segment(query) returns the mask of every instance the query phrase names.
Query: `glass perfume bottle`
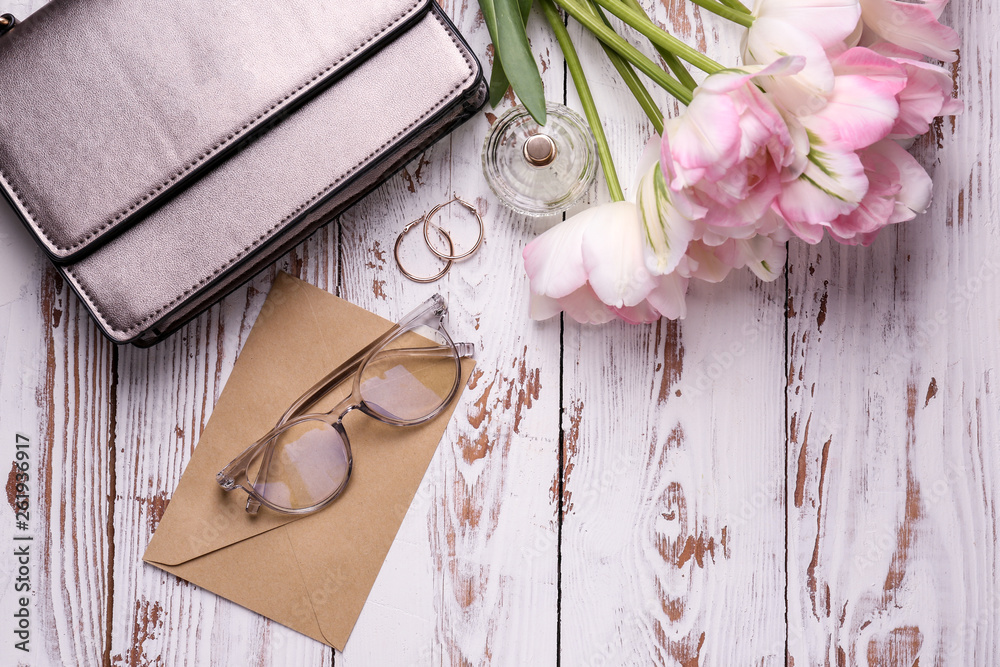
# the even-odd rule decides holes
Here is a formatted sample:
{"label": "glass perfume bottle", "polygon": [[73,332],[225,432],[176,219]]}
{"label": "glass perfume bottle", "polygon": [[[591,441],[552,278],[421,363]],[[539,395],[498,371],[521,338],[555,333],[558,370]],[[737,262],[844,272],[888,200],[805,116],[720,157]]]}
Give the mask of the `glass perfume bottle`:
{"label": "glass perfume bottle", "polygon": [[547,125],[539,126],[523,106],[519,105],[506,112],[494,123],[485,141],[482,156],[483,169],[489,186],[503,203],[517,212],[531,216],[546,216],[562,212],[579,200],[589,189],[595,178],[598,160],[595,140],[586,122],[581,116],[564,105],[547,103]]}

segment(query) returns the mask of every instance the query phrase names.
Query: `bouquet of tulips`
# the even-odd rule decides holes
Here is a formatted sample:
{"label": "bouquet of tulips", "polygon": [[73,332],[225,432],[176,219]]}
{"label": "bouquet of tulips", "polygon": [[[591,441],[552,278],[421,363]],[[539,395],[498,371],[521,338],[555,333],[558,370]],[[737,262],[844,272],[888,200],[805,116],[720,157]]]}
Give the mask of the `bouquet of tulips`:
{"label": "bouquet of tulips", "polygon": [[[932,61],[955,62],[959,43],[958,34],[938,21],[948,0],[756,0],[752,10],[736,0],[691,0],[699,6],[744,27],[741,66],[725,67],[679,40],[650,20],[636,0],[537,0],[561,48],[595,139],[612,202],[594,206],[556,225],[526,246],[523,256],[531,287],[531,316],[540,320],[562,312],[580,322],[601,323],[618,318],[635,324],[685,316],[685,293],[691,279],[720,282],[733,270],[747,267],[763,280],[775,280],[785,261],[786,243],[793,236],[815,245],[827,233],[839,243],[869,245],[884,226],[910,220],[929,206],[931,178],[906,149],[914,138],[927,132],[935,118],[960,113],[963,104],[954,98],[951,73]],[[638,167],[642,176],[634,202],[625,201],[594,101],[558,6],[595,35],[660,137]],[[545,123],[545,97],[524,29],[533,0],[479,0],[495,47],[490,100],[496,105],[510,86],[538,123]],[[606,11],[650,40],[663,61],[661,67],[613,30]],[[664,118],[635,69],[686,105],[678,117]],[[698,84],[687,66],[703,71]]]}

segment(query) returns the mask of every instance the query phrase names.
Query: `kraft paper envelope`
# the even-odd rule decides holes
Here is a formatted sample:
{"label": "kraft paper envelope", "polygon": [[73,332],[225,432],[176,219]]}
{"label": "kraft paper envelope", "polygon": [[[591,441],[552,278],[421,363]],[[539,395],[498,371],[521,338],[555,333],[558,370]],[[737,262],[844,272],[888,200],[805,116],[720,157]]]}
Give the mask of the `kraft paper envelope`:
{"label": "kraft paper envelope", "polygon": [[[145,553],[143,560],[342,651],[459,398],[434,420],[416,427],[391,427],[354,411],[344,419],[354,458],[352,475],[343,494],[326,508],[305,517],[278,514],[262,507],[256,517],[245,513],[247,494],[239,490],[227,493],[215,482],[215,474],[276,423],[289,405],[318,380],[386,330],[390,322],[286,274],[279,274],[176,490]],[[463,359],[463,390],[475,363]],[[401,304],[400,316],[420,304]]]}

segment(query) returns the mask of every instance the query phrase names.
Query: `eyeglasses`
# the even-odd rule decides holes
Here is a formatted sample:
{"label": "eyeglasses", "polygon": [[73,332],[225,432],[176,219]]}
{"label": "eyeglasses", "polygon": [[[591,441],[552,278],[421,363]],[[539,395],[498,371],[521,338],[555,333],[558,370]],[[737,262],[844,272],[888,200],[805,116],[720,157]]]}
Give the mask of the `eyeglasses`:
{"label": "eyeglasses", "polygon": [[[334,500],[345,488],[352,470],[351,445],[343,424],[344,416],[356,409],[376,420],[395,426],[413,426],[427,422],[444,410],[458,390],[461,377],[461,357],[473,357],[475,347],[470,343],[454,343],[444,327],[447,305],[441,295],[435,295],[374,341],[327,375],[292,404],[274,428],[254,443],[217,474],[216,480],[227,491],[239,488],[249,494],[246,511],[255,515],[261,504],[280,513],[307,514],[322,508]],[[306,412],[334,389],[347,381],[352,381],[350,394],[327,412]]]}

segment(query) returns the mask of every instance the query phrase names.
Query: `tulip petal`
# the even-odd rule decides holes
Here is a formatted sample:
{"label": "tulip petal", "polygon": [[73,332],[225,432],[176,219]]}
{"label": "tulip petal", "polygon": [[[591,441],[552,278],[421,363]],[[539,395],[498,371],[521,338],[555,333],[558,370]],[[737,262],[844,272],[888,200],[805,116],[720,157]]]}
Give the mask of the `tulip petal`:
{"label": "tulip petal", "polygon": [[899,113],[899,106],[896,97],[906,86],[906,71],[901,65],[869,49],[860,47],[848,50],[836,58],[832,63],[836,77],[834,88],[826,106],[821,111],[809,117],[809,124],[817,133],[828,139],[834,138],[851,150],[858,150],[873,144],[887,136],[894,126]]}
{"label": "tulip petal", "polygon": [[689,280],[674,273],[657,277],[655,286],[647,297],[648,303],[663,316],[669,319],[684,319],[686,315],[686,307],[685,296]]}
{"label": "tulip petal", "polygon": [[640,185],[637,202],[640,219],[645,232],[645,267],[654,274],[660,275],[672,272],[678,265],[694,235],[695,230],[692,221],[681,213],[671,200],[676,196],[679,200],[681,195],[671,192],[667,186],[660,165],[654,165],[647,173]]}
{"label": "tulip petal", "polygon": [[888,140],[871,147],[870,151],[875,151],[892,162],[895,167],[899,170],[900,188],[897,198],[896,210],[890,219],[890,223],[912,220],[917,214],[925,212],[931,202],[933,186],[933,182],[923,167],[913,156],[894,141]]}
{"label": "tulip petal", "polygon": [[876,232],[886,225],[895,208],[895,199],[900,189],[898,171],[891,162],[872,151],[866,151],[861,156],[870,185],[868,191],[858,207],[854,210],[833,220],[831,224],[831,234],[840,241],[856,243],[855,237]]}
{"label": "tulip petal", "polygon": [[689,260],[693,260],[694,268],[689,271],[689,276],[711,283],[717,283],[726,278],[733,268],[734,253],[732,251],[734,242],[730,241],[719,246],[710,247],[700,242],[693,242],[689,247],[687,255]]}
{"label": "tulip petal", "polygon": [[753,15],[759,18],[779,19],[790,23],[819,40],[824,49],[843,41],[853,33],[861,16],[861,9],[857,0],[757,0],[754,6]]}
{"label": "tulip petal", "polygon": [[[724,227],[735,228],[750,225],[760,219],[769,208],[781,190],[781,183],[777,172],[766,172],[749,192],[738,198],[726,207],[718,206],[711,208],[704,218],[705,224],[715,227]],[[722,197],[717,197],[716,201],[721,201]]]}
{"label": "tulip petal", "polygon": [[671,189],[677,190],[687,187],[698,181],[708,172],[715,174],[722,173],[738,158],[738,149],[740,141],[739,116],[732,99],[728,95],[705,94],[696,93],[692,102],[681,116],[669,120],[662,144],[661,159],[666,163],[673,160]]}
{"label": "tulip petal", "polygon": [[954,62],[957,58],[956,50],[961,46],[958,34],[951,28],[942,24],[937,21],[944,3],[934,2],[928,5],[892,0],[861,0],[862,17],[867,27],[880,37],[890,42],[932,58],[946,62]]}
{"label": "tulip petal", "polygon": [[858,150],[869,146],[888,136],[895,124],[899,113],[899,106],[894,96],[885,95],[863,77],[845,76],[837,78],[836,89],[827,106],[819,113],[810,117],[810,126],[825,137],[834,138],[851,150]]}
{"label": "tulip petal", "polygon": [[589,225],[584,232],[582,245],[583,261],[590,285],[599,299],[612,308],[634,306],[644,299],[654,284],[653,278],[647,270],[644,263],[641,225],[636,205],[626,202],[614,202],[599,207],[601,214],[599,223]]}
{"label": "tulip petal", "polygon": [[788,181],[798,178],[804,171],[808,163],[808,155],[810,151],[810,138],[807,130],[798,118],[785,114],[784,118],[788,128],[792,146],[792,154],[790,162],[782,174],[783,180]]}
{"label": "tulip petal", "polygon": [[544,295],[538,294],[529,290],[529,317],[534,320],[540,321],[549,319],[557,315],[563,310],[558,300]]}
{"label": "tulip petal", "polygon": [[660,158],[661,144],[661,137],[654,132],[646,144],[636,167],[632,182],[626,191],[626,200],[632,202],[637,202],[639,189],[641,188],[642,180],[645,176],[653,167],[657,165]]}
{"label": "tulip petal", "polygon": [[579,323],[586,324],[603,324],[615,319],[615,313],[599,299],[589,285],[586,285],[557,301],[568,317]]}
{"label": "tulip petal", "polygon": [[[827,224],[835,218],[850,212],[860,203],[868,188],[868,182],[861,161],[855,153],[833,144],[826,143],[810,130],[811,147],[806,168],[802,175],[794,181],[786,183],[776,202],[779,212],[788,222],[801,221],[813,224]],[[792,231],[800,232],[794,226]]]}
{"label": "tulip petal", "polygon": [[875,50],[863,47],[854,47],[843,51],[830,61],[836,75],[849,75],[862,76],[885,85],[887,94],[897,94],[905,85],[906,74],[902,66],[891,58]]}
{"label": "tulip petal", "polygon": [[816,224],[796,219],[789,219],[786,222],[788,228],[798,237],[810,245],[818,244],[822,240],[824,233],[824,228],[821,224]]}
{"label": "tulip petal", "polygon": [[709,76],[699,85],[698,90],[716,93],[728,93],[736,90],[754,78],[765,76],[785,76],[799,73],[805,67],[806,61],[803,56],[785,56],[777,59],[769,64],[745,65],[741,67],[725,69]]}
{"label": "tulip petal", "polygon": [[766,236],[759,235],[751,239],[736,241],[742,261],[757,277],[766,282],[770,282],[776,279],[781,273],[785,263],[786,255],[786,248],[784,243],[776,242]]}
{"label": "tulip petal", "polygon": [[557,299],[566,296],[582,286],[587,280],[587,274],[583,264],[582,245],[584,232],[592,222],[601,207],[595,207],[586,210],[558,224],[545,232],[528,244],[524,249],[522,255],[532,292]]}
{"label": "tulip petal", "polygon": [[764,214],[757,224],[758,232],[771,238],[774,242],[783,244],[791,238],[792,234],[787,225],[786,221],[772,208]]}
{"label": "tulip petal", "polygon": [[832,91],[834,83],[834,74],[826,53],[820,41],[790,22],[774,18],[762,17],[755,20],[754,25],[748,30],[744,39],[743,53],[745,63],[768,64],[775,62],[791,53],[804,58],[806,64],[799,72],[789,75],[762,77],[758,80],[768,92],[773,95],[780,105],[800,116],[808,115],[821,109],[826,104],[826,95]]}
{"label": "tulip petal", "polygon": [[953,84],[950,73],[943,68],[923,61],[901,58],[896,61],[903,65],[907,74],[906,86],[898,95],[900,111],[890,136],[899,139],[909,139],[928,132],[930,125],[936,117],[955,115],[963,111],[965,105],[959,100],[951,97]]}
{"label": "tulip petal", "polygon": [[640,324],[645,324],[657,321],[661,318],[661,314],[649,304],[648,300],[644,300],[636,305],[631,307],[615,308],[613,310],[618,317],[627,323],[635,325]]}

